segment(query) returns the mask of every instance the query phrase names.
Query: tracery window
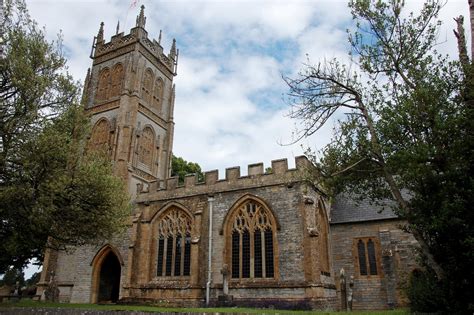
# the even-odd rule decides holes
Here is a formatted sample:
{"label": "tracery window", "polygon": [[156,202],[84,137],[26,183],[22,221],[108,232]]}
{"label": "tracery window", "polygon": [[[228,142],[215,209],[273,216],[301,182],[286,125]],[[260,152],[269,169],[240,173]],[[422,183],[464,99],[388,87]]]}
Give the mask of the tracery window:
{"label": "tracery window", "polygon": [[152,168],[153,155],[154,147],[154,133],[152,129],[152,128],[147,126],[143,130],[141,137],[139,141],[138,156],[138,161],[150,169]]}
{"label": "tracery window", "polygon": [[378,269],[376,251],[376,247],[374,239],[370,238],[364,238],[362,239],[358,239],[356,249],[357,255],[357,259],[359,270],[359,276],[370,276],[379,274]]}
{"label": "tracery window", "polygon": [[124,76],[124,70],[122,65],[121,64],[116,64],[112,70],[111,79],[110,97],[112,97],[119,96],[122,89],[122,87]]}
{"label": "tracery window", "polygon": [[231,240],[230,244],[231,248],[231,277],[234,279],[257,278],[274,278],[275,274],[274,250],[275,246],[275,223],[271,213],[261,204],[253,200],[249,200],[236,209],[231,221],[231,234]]}
{"label": "tracery window", "polygon": [[102,150],[108,152],[109,148],[109,144],[110,126],[106,119],[100,119],[95,125],[92,130],[91,136],[89,140],[89,149],[97,151]]}
{"label": "tracery window", "polygon": [[162,79],[160,78],[158,79],[157,79],[154,86],[153,105],[156,109],[161,110],[162,101],[163,95],[164,83]]}
{"label": "tracery window", "polygon": [[97,88],[96,99],[98,101],[103,101],[108,99],[109,97],[109,90],[110,72],[108,68],[106,68],[100,72],[99,77]]}
{"label": "tracery window", "polygon": [[173,207],[164,214],[158,223],[157,277],[165,277],[190,276],[191,247],[191,228],[192,224],[191,219],[183,210]]}
{"label": "tracery window", "polygon": [[148,103],[149,104],[151,104],[152,97],[153,79],[153,73],[152,71],[149,67],[145,72],[142,84],[142,99]]}

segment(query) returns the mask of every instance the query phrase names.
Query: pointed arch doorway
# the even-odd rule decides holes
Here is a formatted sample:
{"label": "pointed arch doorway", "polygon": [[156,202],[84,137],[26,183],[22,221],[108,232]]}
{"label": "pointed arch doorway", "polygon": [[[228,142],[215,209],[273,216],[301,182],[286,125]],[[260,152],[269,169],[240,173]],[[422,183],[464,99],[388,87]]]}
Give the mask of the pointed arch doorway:
{"label": "pointed arch doorway", "polygon": [[119,300],[120,290],[120,283],[121,271],[123,263],[119,253],[116,249],[109,245],[106,245],[97,253],[92,262],[93,270],[91,303],[114,303]]}

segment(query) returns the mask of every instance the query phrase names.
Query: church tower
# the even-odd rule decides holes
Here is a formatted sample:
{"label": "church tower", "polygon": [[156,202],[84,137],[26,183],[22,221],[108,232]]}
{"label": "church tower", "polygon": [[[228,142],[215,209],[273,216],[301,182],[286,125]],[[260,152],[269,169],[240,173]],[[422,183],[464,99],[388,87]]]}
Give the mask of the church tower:
{"label": "church tower", "polygon": [[119,33],[118,24],[116,33],[108,43],[104,38],[104,23],[101,23],[98,34],[94,39],[91,55],[93,63],[87,74],[85,81],[83,99],[87,111],[91,116],[93,127],[88,149],[104,149],[114,163],[116,175],[127,181],[130,194],[134,198],[137,190],[153,181],[169,178],[174,126],[173,116],[175,88],[173,82],[177,67],[178,53],[174,39],[169,53],[165,54],[161,45],[161,31],[158,41],[149,39],[145,27],[146,21],[143,4],[134,26],[129,34]]}

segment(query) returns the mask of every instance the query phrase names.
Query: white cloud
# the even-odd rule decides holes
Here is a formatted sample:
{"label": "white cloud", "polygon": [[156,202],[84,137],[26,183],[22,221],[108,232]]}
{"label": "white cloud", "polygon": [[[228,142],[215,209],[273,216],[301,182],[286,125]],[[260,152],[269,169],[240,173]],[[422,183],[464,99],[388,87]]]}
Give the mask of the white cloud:
{"label": "white cloud", "polygon": [[[163,28],[163,45],[166,52],[169,48],[172,38],[176,37],[180,53],[180,62],[176,79],[177,91],[175,110],[175,140],[174,151],[178,155],[201,164],[205,170],[219,168],[222,176],[225,167],[241,165],[242,173],[246,173],[246,164],[261,161],[268,167],[271,159],[289,158],[290,165],[294,165],[293,157],[303,152],[299,144],[282,147],[278,142],[289,143],[296,122],[286,117],[287,107],[280,96],[287,91],[280,74],[294,75],[306,60],[307,53],[312,63],[331,58],[348,61],[346,28],[351,25],[351,16],[345,0],[295,0],[291,1],[275,0],[252,1],[248,0],[179,0],[147,1],[143,0],[138,3],[146,5],[147,27],[150,37],[156,38]],[[129,11],[130,1],[89,1],[29,0],[28,4],[32,15],[40,25],[45,25],[49,38],[54,39],[58,31],[62,29],[67,50],[70,69],[75,78],[82,81],[91,62],[89,55],[93,36],[97,34],[100,22],[104,20],[106,37],[113,36],[118,19],[121,24],[121,31],[127,32],[134,25],[138,7]],[[465,0],[450,0],[445,6],[441,15],[444,25],[440,33],[440,52],[456,54],[456,44],[451,30],[456,26],[451,18],[462,14],[468,17],[468,7]],[[331,124],[316,135],[304,141],[305,146],[320,147],[327,142],[331,133]],[[406,1],[409,9],[419,7],[419,0]]]}

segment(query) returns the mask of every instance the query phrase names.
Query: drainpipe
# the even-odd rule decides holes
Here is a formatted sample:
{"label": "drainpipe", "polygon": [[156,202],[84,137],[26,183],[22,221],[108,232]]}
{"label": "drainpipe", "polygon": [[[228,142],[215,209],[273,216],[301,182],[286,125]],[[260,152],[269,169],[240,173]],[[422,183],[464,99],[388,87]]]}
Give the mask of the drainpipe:
{"label": "drainpipe", "polygon": [[213,203],[214,199],[213,195],[208,197],[209,211],[209,236],[208,257],[208,279],[206,285],[206,306],[209,306],[210,296],[210,289],[212,274],[211,268],[212,264],[212,242],[213,232],[212,234],[213,226]]}

